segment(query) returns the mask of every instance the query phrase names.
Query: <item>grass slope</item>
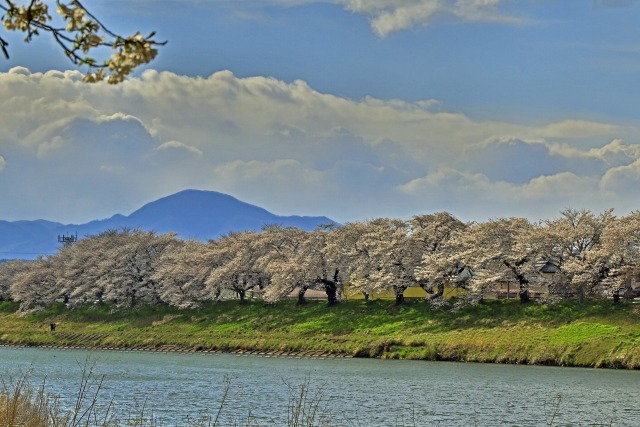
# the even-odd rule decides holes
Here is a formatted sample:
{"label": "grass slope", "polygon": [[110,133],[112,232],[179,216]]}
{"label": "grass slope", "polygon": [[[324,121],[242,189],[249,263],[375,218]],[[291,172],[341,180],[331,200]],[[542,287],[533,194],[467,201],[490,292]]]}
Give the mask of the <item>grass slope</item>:
{"label": "grass slope", "polygon": [[[640,369],[640,306],[626,302],[618,306],[600,300],[584,302],[565,301],[555,305],[520,304],[516,301],[492,301],[455,312],[431,308],[426,301],[411,301],[400,307],[392,306],[389,301],[351,301],[329,308],[323,303],[314,301],[298,308],[288,301],[265,307],[261,302],[250,302],[241,306],[235,300],[212,304],[198,310],[180,310],[164,306],[151,306],[130,310],[113,311],[107,306],[90,306],[70,311],[60,304],[44,312],[21,316],[13,303],[0,303],[0,344],[8,345],[198,351],[250,352],[259,353],[370,357],[503,363],[535,364]],[[48,330],[51,322],[58,324],[55,333]]]}

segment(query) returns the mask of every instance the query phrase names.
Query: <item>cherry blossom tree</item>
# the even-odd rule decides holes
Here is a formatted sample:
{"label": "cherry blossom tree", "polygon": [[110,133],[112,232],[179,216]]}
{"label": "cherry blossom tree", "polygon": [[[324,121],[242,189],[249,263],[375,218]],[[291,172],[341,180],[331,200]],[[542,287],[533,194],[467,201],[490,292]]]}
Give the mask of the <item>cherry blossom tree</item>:
{"label": "cherry blossom tree", "polygon": [[364,222],[350,222],[339,227],[332,231],[332,237],[329,241],[328,249],[339,256],[342,267],[341,272],[343,282],[349,282],[350,290],[360,292],[364,295],[365,301],[369,300],[370,294],[366,288],[361,286],[354,286],[352,281],[356,281],[357,275],[367,275],[363,270],[367,260],[367,253],[359,249],[358,244],[360,237],[365,231],[366,226]]}
{"label": "cherry blossom tree", "polygon": [[271,301],[281,299],[290,294],[294,289],[298,288],[298,304],[304,303],[304,295],[309,288],[324,290],[327,296],[327,302],[330,307],[338,303],[337,295],[343,279],[342,274],[345,269],[345,257],[339,243],[339,229],[332,227],[322,228],[309,232],[294,228],[270,227],[262,232],[264,238],[263,242],[265,254],[262,259],[266,269],[270,272],[270,282],[267,292],[267,298]]}
{"label": "cherry blossom tree", "polygon": [[337,293],[341,288],[345,278],[345,274],[348,268],[348,259],[342,246],[344,236],[340,227],[320,228],[311,233],[305,247],[311,248],[306,252],[305,263],[305,268],[311,270],[314,277],[315,275],[315,283],[321,286],[327,295],[327,300],[328,306],[333,306],[338,302]]}
{"label": "cherry blossom tree", "polygon": [[368,221],[362,224],[362,231],[359,235],[353,247],[349,249],[350,260],[349,283],[353,289],[366,293],[383,292],[387,290],[393,290],[397,306],[404,302],[404,292],[410,285],[418,283],[414,274],[418,264],[415,246],[408,236],[409,228],[407,222],[395,219],[381,218]]}
{"label": "cherry blossom tree", "polygon": [[210,248],[211,246],[195,240],[179,241],[165,249],[158,261],[158,265],[151,279],[158,282],[160,298],[163,302],[182,308],[189,308],[198,307],[202,301],[209,299],[217,300],[221,294],[219,288],[214,289],[213,294],[206,282],[216,265],[216,260]]}
{"label": "cherry blossom tree", "polygon": [[11,294],[11,286],[18,276],[27,272],[31,267],[32,262],[21,260],[12,260],[0,263],[0,301],[12,300],[13,298]]}
{"label": "cherry blossom tree", "polygon": [[209,250],[215,267],[210,273],[205,282],[211,294],[224,290],[230,290],[236,293],[241,304],[245,303],[247,291],[262,289],[269,279],[259,260],[262,254],[258,249],[257,241],[260,237],[258,233],[251,231],[231,233],[215,241],[211,242]]}
{"label": "cherry blossom tree", "polygon": [[297,260],[303,256],[303,246],[307,240],[309,232],[293,227],[269,226],[262,230],[260,239],[257,243],[256,250],[261,254],[258,261],[259,265],[268,275],[269,280],[263,298],[268,302],[275,302],[287,297],[294,290],[298,288],[297,305],[305,304],[305,294],[313,282],[314,278],[311,272],[299,266]]}
{"label": "cherry blossom tree", "polygon": [[493,287],[499,282],[513,281],[519,284],[519,292],[520,302],[525,303],[529,301],[529,285],[530,279],[535,272],[535,260],[525,242],[533,226],[526,218],[502,218],[480,223],[476,223],[470,226],[466,232],[463,240],[461,258],[462,262],[474,271],[469,283],[476,292],[481,293]]}
{"label": "cherry blossom tree", "polygon": [[61,263],[63,267],[57,280],[57,284],[67,303],[73,306],[81,305],[90,302],[103,302],[108,283],[100,279],[105,275],[110,263],[109,256],[112,246],[118,244],[119,232],[115,230],[108,230],[97,235],[88,236],[70,246],[61,248],[59,255],[62,259]]}
{"label": "cherry blossom tree", "polygon": [[103,259],[99,265],[100,274],[95,284],[104,288],[104,299],[118,306],[136,306],[138,302],[155,303],[160,302],[159,285],[153,278],[158,260],[165,249],[170,245],[175,243],[175,234],[171,233],[158,235],[154,232],[124,229],[110,236],[110,242]]}
{"label": "cherry blossom tree", "polygon": [[634,211],[628,215],[609,221],[603,231],[600,244],[598,248],[600,259],[606,259],[605,276],[602,281],[602,292],[613,297],[616,302],[619,300],[621,287],[626,292],[625,288],[632,278],[637,276],[640,269],[640,211]]}
{"label": "cherry blossom tree", "polygon": [[54,255],[53,256],[41,257],[31,263],[29,268],[17,274],[10,288],[10,292],[14,300],[20,302],[20,311],[26,312],[40,310],[54,303],[60,294],[57,284],[57,280],[60,269],[60,265],[58,257]]}
{"label": "cherry blossom tree", "polygon": [[[166,43],[155,40],[155,33],[144,36],[138,32],[130,36],[122,36],[114,33],[85,7],[80,1],[75,0],[67,2],[57,1],[55,21],[49,10],[54,1],[39,0],[19,1],[5,0],[0,2],[0,9],[3,13],[2,22],[6,31],[17,31],[25,34],[25,43],[42,33],[50,34],[55,42],[74,65],[88,66],[89,71],[85,76],[85,82],[95,82],[105,80],[112,84],[121,82],[139,66],[151,62],[156,56],[158,47]],[[104,47],[113,52],[108,59],[98,60],[94,55],[101,52]],[[6,58],[9,58],[8,42],[0,36],[0,49]]]}
{"label": "cherry blossom tree", "polygon": [[410,220],[410,239],[416,247],[416,255],[421,258],[415,261],[417,264],[415,270],[417,282],[427,293],[431,295],[430,299],[443,298],[445,285],[459,270],[459,263],[455,258],[453,251],[457,249],[453,240],[457,235],[464,236],[467,225],[447,212],[438,213],[415,216]]}
{"label": "cherry blossom tree", "polygon": [[538,259],[550,262],[559,269],[561,280],[549,289],[554,294],[574,294],[582,300],[587,297],[596,295],[608,273],[608,263],[607,256],[601,246],[603,234],[606,228],[611,226],[615,218],[610,209],[597,216],[587,210],[566,209],[562,211],[560,218],[546,221],[528,237],[531,249]]}

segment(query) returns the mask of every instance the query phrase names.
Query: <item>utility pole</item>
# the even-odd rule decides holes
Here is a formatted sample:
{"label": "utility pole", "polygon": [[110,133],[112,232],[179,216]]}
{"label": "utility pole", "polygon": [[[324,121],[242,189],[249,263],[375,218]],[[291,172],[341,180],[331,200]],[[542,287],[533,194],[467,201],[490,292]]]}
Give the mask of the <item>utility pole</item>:
{"label": "utility pole", "polygon": [[[58,235],[58,242],[61,243],[63,248],[68,248],[78,241],[77,235],[77,231],[75,234]],[[62,297],[64,298],[63,302],[68,305],[69,301],[69,295],[66,294]],[[56,327],[56,323],[51,323],[50,328],[51,332],[55,332]]]}
{"label": "utility pole", "polygon": [[77,237],[77,231],[74,236],[73,234],[70,235],[58,235],[58,242],[62,244],[63,247],[68,247],[77,242],[78,238]]}

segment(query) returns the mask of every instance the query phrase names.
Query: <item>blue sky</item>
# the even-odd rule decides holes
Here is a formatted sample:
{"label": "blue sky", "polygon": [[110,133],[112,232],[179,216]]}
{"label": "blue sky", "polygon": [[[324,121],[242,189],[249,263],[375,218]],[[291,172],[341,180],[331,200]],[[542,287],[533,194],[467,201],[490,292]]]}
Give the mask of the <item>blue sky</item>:
{"label": "blue sky", "polygon": [[11,59],[0,61],[0,192],[0,219],[12,220],[41,218],[70,223],[130,212],[142,204],[187,187],[223,191],[281,214],[327,215],[341,222],[384,216],[407,218],[416,214],[446,210],[468,221],[516,215],[534,219],[556,217],[563,208],[586,208],[598,212],[611,207],[620,215],[638,208],[640,157],[638,116],[640,92],[640,1],[630,0],[260,0],[141,1],[103,0],[86,5],[116,32],[153,31],[168,42],[155,61],[119,87],[81,84],[77,73],[46,37],[25,46],[16,35],[3,34],[10,42]]}

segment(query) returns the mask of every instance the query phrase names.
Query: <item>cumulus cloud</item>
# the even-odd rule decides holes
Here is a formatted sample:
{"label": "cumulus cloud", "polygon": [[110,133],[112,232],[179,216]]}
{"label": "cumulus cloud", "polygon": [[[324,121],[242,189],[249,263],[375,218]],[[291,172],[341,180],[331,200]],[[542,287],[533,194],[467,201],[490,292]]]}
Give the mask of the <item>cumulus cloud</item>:
{"label": "cumulus cloud", "polygon": [[498,180],[521,184],[540,176],[548,176],[563,172],[571,172],[579,175],[590,176],[602,176],[606,171],[615,166],[629,165],[640,157],[639,145],[635,144],[631,145],[617,139],[601,147],[584,150],[578,147],[561,144],[548,143],[543,141],[526,141],[515,138],[499,138],[489,140],[470,146],[465,149],[461,164],[465,170],[482,173],[493,180]]}
{"label": "cumulus cloud", "polygon": [[610,124],[581,120],[565,120],[551,124],[542,128],[541,131],[546,137],[553,138],[562,138],[569,137],[573,138],[578,137],[586,137],[610,134],[615,128],[615,126]]}
{"label": "cumulus cloud", "polygon": [[601,183],[602,189],[609,193],[616,194],[626,204],[635,205],[634,209],[637,209],[635,202],[640,194],[640,160],[638,160],[628,165],[614,167],[608,170],[603,176]]}
{"label": "cumulus cloud", "polygon": [[182,151],[195,156],[199,157],[203,157],[203,151],[195,147],[188,145],[178,141],[168,141],[154,148],[154,150],[159,151],[171,151],[175,152],[178,151]]}
{"label": "cumulus cloud", "polygon": [[466,220],[472,220],[514,216],[530,218],[536,220],[553,217],[561,210],[567,207],[588,208],[598,212],[609,206],[605,203],[613,201],[611,197],[600,197],[599,179],[577,175],[568,171],[548,176],[540,176],[523,183],[514,183],[493,180],[482,174],[473,174],[450,168],[443,168],[432,173],[399,186],[399,190],[412,197],[430,201],[435,210],[447,210]]}
{"label": "cumulus cloud", "polygon": [[[339,221],[385,216],[404,217],[433,210],[449,210],[465,216],[518,214],[533,216],[543,212],[556,212],[568,206],[589,207],[599,204],[605,207],[629,206],[621,189],[635,190],[640,146],[628,141],[638,130],[577,118],[560,120],[535,126],[501,121],[475,120],[459,112],[449,112],[445,103],[433,99],[413,102],[369,98],[355,100],[316,91],[303,81],[286,82],[266,77],[238,78],[228,70],[197,78],[150,70],[117,86],[83,84],[74,72],[31,73],[20,67],[0,75],[0,142],[3,204],[2,219],[44,218],[72,223],[128,212],[149,201],[186,188],[205,188],[226,192],[281,214],[327,215]],[[11,167],[5,167],[5,158],[11,159]],[[56,203],[47,202],[55,194]]]}
{"label": "cumulus cloud", "polygon": [[[523,18],[505,13],[500,9],[505,0],[332,0],[331,2],[340,5],[350,12],[368,16],[372,30],[380,37],[385,37],[392,33],[409,29],[419,26],[427,26],[439,18],[452,19],[464,22],[494,22],[506,24],[521,24],[526,22]],[[288,6],[292,5],[322,2],[322,0],[277,0],[277,3]]]}
{"label": "cumulus cloud", "polygon": [[5,169],[6,165],[6,160],[1,154],[0,157],[0,172],[1,172]]}
{"label": "cumulus cloud", "polygon": [[380,36],[384,37],[393,32],[404,30],[417,26],[430,24],[439,15],[448,15],[463,21],[517,23],[522,22],[522,19],[502,13],[499,7],[503,0],[379,0],[372,1],[354,0],[336,0],[336,2],[343,5],[346,9],[356,13],[367,15],[370,19],[372,29]]}

